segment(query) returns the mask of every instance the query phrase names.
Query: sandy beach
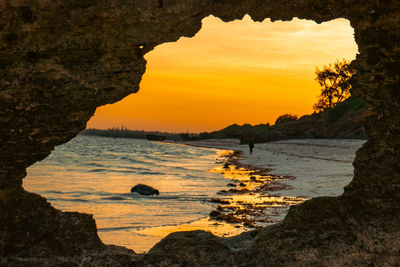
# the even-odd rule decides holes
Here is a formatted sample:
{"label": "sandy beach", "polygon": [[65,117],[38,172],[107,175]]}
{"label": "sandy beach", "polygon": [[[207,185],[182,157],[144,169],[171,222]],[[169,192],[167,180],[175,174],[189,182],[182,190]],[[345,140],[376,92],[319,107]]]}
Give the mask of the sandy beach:
{"label": "sandy beach", "polygon": [[[150,142],[143,140],[80,136],[68,144],[57,148],[52,157],[29,169],[29,175],[24,184],[26,188],[46,196],[56,207],[67,211],[78,210],[82,212],[94,214],[99,230],[99,235],[105,243],[123,245],[139,253],[147,251],[168,234],[179,231],[204,230],[223,237],[234,236],[246,231],[276,223],[283,219],[291,205],[297,205],[312,197],[327,195],[332,196],[341,194],[345,185],[351,180],[353,171],[352,162],[356,150],[363,144],[364,140],[293,140],[256,144],[253,155],[249,153],[248,145],[240,145],[237,139],[214,139],[186,142]],[[160,197],[143,197],[129,193],[130,188],[137,183],[149,184],[161,191]],[[68,182],[57,179],[60,175],[68,177]],[[93,161],[93,151],[102,156]],[[110,191],[110,182],[114,185]]]}
{"label": "sandy beach", "polygon": [[319,196],[336,196],[343,193],[343,187],[347,185],[351,180],[353,176],[353,168],[352,163],[356,152],[366,140],[344,139],[312,139],[290,140],[256,144],[252,155],[249,153],[248,145],[240,145],[238,140],[234,139],[210,139],[208,140],[185,142],[185,144],[199,146],[242,151],[240,162],[241,164],[270,169],[270,174],[281,176],[289,176],[296,179],[285,179],[285,184],[290,185],[279,191],[280,195],[285,196],[306,198],[306,199]]}

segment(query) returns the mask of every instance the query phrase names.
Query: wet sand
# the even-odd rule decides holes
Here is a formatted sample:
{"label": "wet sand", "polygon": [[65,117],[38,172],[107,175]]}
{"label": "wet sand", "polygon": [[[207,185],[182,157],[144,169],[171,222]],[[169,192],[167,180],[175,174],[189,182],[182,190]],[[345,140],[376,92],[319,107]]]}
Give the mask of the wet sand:
{"label": "wet sand", "polygon": [[238,140],[234,139],[207,139],[205,140],[186,142],[182,142],[185,144],[204,147],[210,147],[229,150],[238,150],[243,152],[240,163],[244,165],[270,169],[272,174],[282,176],[293,176],[297,179],[287,180],[284,182],[292,187],[281,190],[281,194],[295,197],[299,196],[309,198],[320,196],[337,196],[343,193],[343,187],[347,185],[351,180],[353,176],[353,168],[352,163],[356,152],[366,140],[348,139],[309,139],[289,140],[255,144],[254,153],[250,155],[248,145],[240,145]]}
{"label": "wet sand", "polygon": [[137,252],[145,252],[164,237],[173,232],[182,231],[204,230],[222,237],[229,237],[237,235],[243,232],[266,226],[280,221],[285,215],[290,206],[303,202],[307,198],[286,196],[279,193],[282,190],[291,187],[285,182],[295,179],[293,176],[280,176],[271,174],[269,169],[240,163],[244,152],[237,150],[225,150],[217,155],[216,161],[219,166],[208,171],[216,173],[220,173],[222,179],[226,179],[226,189],[222,190],[218,192],[219,197],[207,200],[214,204],[209,216],[200,220],[193,221],[185,224],[147,228],[135,231],[135,234],[139,239],[142,235],[147,240],[142,240],[141,247],[136,249]]}
{"label": "wet sand", "polygon": [[270,169],[239,163],[243,153],[242,151],[227,151],[219,156],[223,165],[211,171],[220,173],[230,182],[226,185],[230,188],[217,193],[222,197],[210,200],[218,205],[210,214],[210,219],[213,220],[234,224],[236,228],[251,228],[262,227],[280,221],[286,213],[288,207],[302,202],[307,199],[300,197],[284,196],[278,192],[291,187],[284,181],[296,179],[292,176],[280,176],[271,174]]}
{"label": "wet sand", "polygon": [[291,205],[296,205],[312,197],[327,195],[339,195],[343,192],[343,188],[352,178],[353,171],[352,162],[356,151],[365,140],[291,140],[259,144],[255,145],[254,153],[250,156],[247,145],[239,145],[238,141],[233,139],[224,139],[222,140],[207,140],[184,142],[179,142],[184,145],[221,149],[225,151],[217,155],[216,161],[219,166],[209,171],[222,174],[222,179],[226,179],[226,188],[218,193],[218,197],[207,200],[214,204],[208,217],[183,224],[167,226],[154,227],[133,231],[140,246],[135,247],[136,252],[146,252],[156,243],[169,234],[178,231],[204,230],[219,236],[228,237],[237,235],[243,232],[266,226],[281,221]]}
{"label": "wet sand", "polygon": [[[291,205],[296,205],[310,198],[320,196],[336,196],[343,193],[343,187],[351,181],[353,174],[353,168],[352,164],[356,151],[366,140],[331,140],[321,139],[287,140],[260,144],[256,144],[252,155],[248,152],[248,145],[239,145],[238,139],[210,139],[197,141],[181,142],[187,145],[225,149],[230,149],[219,155],[217,160],[221,165],[217,168],[209,171],[221,173],[227,181],[227,189],[219,192],[220,197],[209,200],[215,204],[215,209],[210,212],[209,221],[217,223],[230,224],[237,228],[237,233],[279,222],[283,219]],[[232,235],[225,232],[223,227],[217,227],[211,232],[221,236]]]}

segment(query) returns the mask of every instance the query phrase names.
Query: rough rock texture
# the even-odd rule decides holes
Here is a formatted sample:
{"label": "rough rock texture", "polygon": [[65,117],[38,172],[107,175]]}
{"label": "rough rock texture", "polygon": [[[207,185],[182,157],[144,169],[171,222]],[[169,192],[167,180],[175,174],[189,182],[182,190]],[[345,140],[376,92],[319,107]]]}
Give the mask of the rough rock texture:
{"label": "rough rock texture", "polygon": [[[143,55],[161,43],[174,41],[183,36],[193,36],[201,27],[201,19],[211,14],[227,21],[241,18],[247,13],[255,20],[290,20],[295,17],[313,20],[319,23],[337,18],[347,18],[351,22],[360,53],[352,64],[355,72],[352,82],[354,94],[364,99],[368,110],[364,122],[368,142],[356,153],[354,179],[345,189],[344,195],[336,198],[317,198],[292,208],[283,223],[263,230],[254,237],[241,235],[240,247],[234,247],[227,241],[202,232],[178,233],[169,236],[148,253],[138,259],[141,264],[170,266],[173,262],[184,265],[264,265],[268,263],[276,265],[310,264],[319,265],[363,265],[373,263],[390,265],[399,263],[400,195],[400,78],[400,2],[392,0],[138,0],[0,0],[0,236],[0,264],[40,264],[46,257],[59,263],[65,260],[70,265],[133,264],[135,253],[102,245],[97,236],[93,219],[87,215],[60,212],[51,207],[42,197],[25,192],[21,186],[28,166],[48,156],[54,146],[65,143],[81,131],[98,106],[114,102],[137,90],[146,65]],[[180,259],[173,254],[186,255]]]}

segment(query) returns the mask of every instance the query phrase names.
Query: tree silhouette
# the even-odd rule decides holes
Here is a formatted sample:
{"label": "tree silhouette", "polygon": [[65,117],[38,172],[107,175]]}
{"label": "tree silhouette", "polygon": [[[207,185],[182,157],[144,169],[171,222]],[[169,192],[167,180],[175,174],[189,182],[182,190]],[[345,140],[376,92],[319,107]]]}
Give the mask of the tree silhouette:
{"label": "tree silhouette", "polygon": [[276,125],[284,122],[295,121],[298,119],[297,115],[289,114],[285,114],[281,115],[276,119],[275,124]]}
{"label": "tree silhouette", "polygon": [[350,90],[351,86],[349,80],[352,75],[350,66],[350,62],[345,59],[341,61],[337,60],[333,65],[331,64],[324,66],[322,70],[316,69],[316,77],[315,79],[322,88],[321,93],[318,97],[318,101],[313,107],[314,111],[319,112],[327,109],[332,108],[338,103],[342,102],[350,96]]}

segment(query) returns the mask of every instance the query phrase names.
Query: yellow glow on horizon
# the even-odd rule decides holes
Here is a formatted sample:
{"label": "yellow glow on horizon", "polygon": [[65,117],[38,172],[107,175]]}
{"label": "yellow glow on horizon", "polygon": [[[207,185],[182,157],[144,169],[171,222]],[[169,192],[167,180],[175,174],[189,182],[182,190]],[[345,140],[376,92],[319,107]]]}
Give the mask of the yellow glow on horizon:
{"label": "yellow glow on horizon", "polygon": [[147,68],[140,85],[140,91],[127,97],[120,102],[98,108],[95,115],[88,123],[88,128],[109,128],[124,125],[130,129],[155,130],[177,132],[197,132],[218,130],[234,123],[243,124],[273,123],[278,116],[285,113],[301,115],[312,113],[312,106],[316,102],[320,89],[314,79],[315,68],[334,62],[339,58],[354,59],[358,49],[353,37],[354,31],[347,20],[339,19],[319,25],[311,21],[296,19],[289,22],[278,21],[273,23],[267,20],[260,23],[252,21],[248,15],[241,20],[226,23],[215,17],[209,16],[203,20],[203,28],[192,38],[182,38],[173,43],[167,43],[157,46],[154,51],[146,54]]}

